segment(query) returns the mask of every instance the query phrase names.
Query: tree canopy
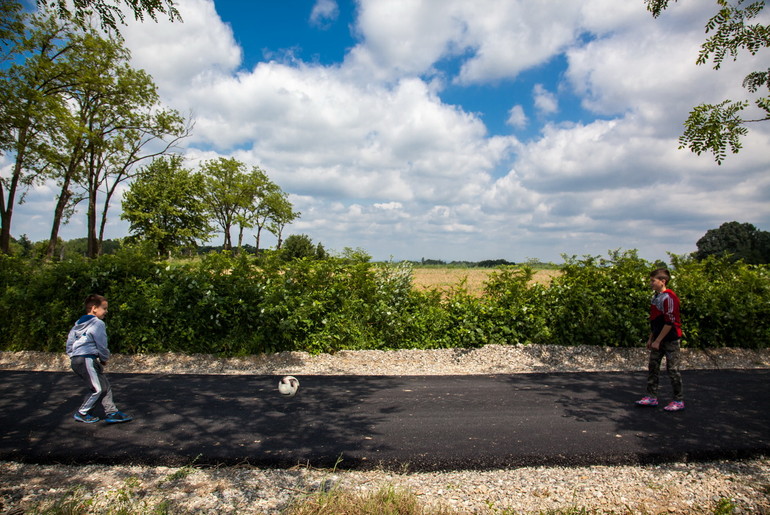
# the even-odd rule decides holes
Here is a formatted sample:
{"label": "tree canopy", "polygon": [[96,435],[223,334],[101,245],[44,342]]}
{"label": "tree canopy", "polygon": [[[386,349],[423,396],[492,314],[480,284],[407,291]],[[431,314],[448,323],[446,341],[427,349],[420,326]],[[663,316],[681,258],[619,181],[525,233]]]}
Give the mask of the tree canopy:
{"label": "tree canopy", "polygon": [[223,247],[226,251],[234,249],[230,230],[235,226],[239,227],[238,248],[242,246],[244,229],[257,227],[257,251],[259,244],[259,236],[264,226],[279,238],[279,243],[284,226],[298,217],[299,213],[294,212],[292,206],[284,192],[270,180],[265,172],[257,167],[248,168],[246,164],[234,158],[221,158],[205,161],[200,166],[200,170],[204,177],[204,192],[202,198],[210,217],[224,235]]}
{"label": "tree canopy", "polygon": [[63,125],[62,118],[67,111],[66,91],[78,79],[75,73],[64,64],[72,53],[77,53],[82,47],[71,39],[73,28],[49,17],[37,16],[20,18],[25,21],[21,26],[13,25],[14,29],[22,29],[17,33],[9,33],[3,39],[8,65],[0,68],[0,154],[9,157],[13,165],[8,175],[0,177],[0,252],[9,252],[10,234],[14,205],[23,201],[26,188],[41,180],[46,166],[45,149],[54,146],[47,143],[55,140]]}
{"label": "tree canopy", "polygon": [[[79,201],[88,200],[88,255],[93,257],[100,253],[111,199],[119,185],[133,177],[138,164],[143,160],[164,154],[191,131],[191,126],[177,111],[162,108],[153,79],[146,72],[132,68],[129,63],[130,55],[119,36],[106,37],[95,28],[81,26],[45,11],[37,14],[22,14],[23,30],[2,40],[8,56],[7,66],[0,67],[0,154],[8,157],[13,163],[9,173],[0,176],[0,252],[9,253],[13,206],[22,202],[27,188],[34,184],[48,181],[60,189],[55,201],[48,257],[53,256],[61,223],[67,222]],[[0,0],[1,11],[14,2]]]}
{"label": "tree canopy", "polygon": [[130,222],[131,239],[148,243],[160,255],[165,255],[175,249],[183,247],[195,247],[198,240],[208,241],[212,231],[207,212],[201,197],[203,189],[203,176],[183,167],[183,157],[175,155],[157,158],[143,169],[136,180],[130,184],[129,189],[124,193],[122,218]]}
{"label": "tree canopy", "polygon": [[741,260],[748,264],[770,264],[770,232],[758,230],[755,226],[749,223],[740,223],[736,221],[721,224],[720,228],[708,230],[704,236],[698,240],[697,245],[696,259],[704,259],[710,256],[716,256],[729,255],[733,261]]}
{"label": "tree canopy", "polygon": [[[704,152],[711,152],[719,165],[726,159],[728,149],[733,153],[738,153],[742,147],[741,138],[748,134],[747,124],[770,121],[770,68],[753,71],[743,78],[742,85],[752,97],[735,101],[727,98],[714,104],[704,103],[693,108],[684,124],[686,129],[679,139],[680,148],[687,148],[699,155]],[[695,64],[702,65],[711,61],[715,70],[719,70],[727,57],[736,61],[742,50],[753,56],[770,47],[770,24],[754,23],[765,7],[764,0],[749,2],[745,0],[716,0],[717,11],[706,24],[706,33],[710,35],[702,45]],[[645,0],[648,9],[654,17],[660,16],[669,5],[669,0]],[[753,111],[748,111],[753,103]]]}
{"label": "tree canopy", "polygon": [[281,258],[286,261],[290,261],[303,258],[312,259],[325,259],[327,254],[322,244],[314,245],[311,238],[304,234],[288,236],[281,250]]}
{"label": "tree canopy", "polygon": [[121,5],[127,6],[137,20],[144,21],[145,15],[157,21],[158,14],[166,14],[171,21],[182,20],[181,16],[175,6],[175,0],[37,0],[38,7],[51,7],[61,19],[71,19],[82,24],[92,15],[96,15],[102,28],[119,32],[118,24],[125,24],[125,17]]}

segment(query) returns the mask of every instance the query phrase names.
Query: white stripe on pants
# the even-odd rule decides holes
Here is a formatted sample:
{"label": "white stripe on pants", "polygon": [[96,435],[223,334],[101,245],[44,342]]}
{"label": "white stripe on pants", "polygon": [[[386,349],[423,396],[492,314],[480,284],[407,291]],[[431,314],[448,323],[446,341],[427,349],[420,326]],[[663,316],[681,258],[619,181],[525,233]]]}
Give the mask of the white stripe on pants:
{"label": "white stripe on pants", "polygon": [[86,384],[92,393],[88,394],[83,403],[78,410],[82,414],[86,414],[101,400],[102,405],[106,415],[118,411],[113,401],[113,396],[111,386],[103,372],[102,367],[97,358],[92,356],[75,356],[71,358],[71,365],[72,369]]}

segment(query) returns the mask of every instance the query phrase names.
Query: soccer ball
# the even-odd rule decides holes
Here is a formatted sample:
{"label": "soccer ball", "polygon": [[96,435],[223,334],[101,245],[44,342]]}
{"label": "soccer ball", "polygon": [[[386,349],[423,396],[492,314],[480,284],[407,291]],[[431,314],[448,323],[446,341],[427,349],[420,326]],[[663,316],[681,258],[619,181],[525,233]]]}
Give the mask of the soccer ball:
{"label": "soccer ball", "polygon": [[281,395],[286,397],[290,397],[294,396],[297,392],[299,388],[299,381],[295,377],[291,376],[285,376],[278,382],[278,389]]}

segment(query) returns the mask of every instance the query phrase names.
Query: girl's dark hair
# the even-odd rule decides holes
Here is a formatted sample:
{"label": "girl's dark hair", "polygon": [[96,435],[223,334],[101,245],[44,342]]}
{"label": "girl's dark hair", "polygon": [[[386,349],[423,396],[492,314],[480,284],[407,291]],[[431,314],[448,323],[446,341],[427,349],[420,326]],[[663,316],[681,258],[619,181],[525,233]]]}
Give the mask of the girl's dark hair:
{"label": "girl's dark hair", "polygon": [[89,313],[93,307],[98,307],[102,305],[107,299],[103,296],[96,294],[91,294],[86,297],[84,304],[86,313]]}

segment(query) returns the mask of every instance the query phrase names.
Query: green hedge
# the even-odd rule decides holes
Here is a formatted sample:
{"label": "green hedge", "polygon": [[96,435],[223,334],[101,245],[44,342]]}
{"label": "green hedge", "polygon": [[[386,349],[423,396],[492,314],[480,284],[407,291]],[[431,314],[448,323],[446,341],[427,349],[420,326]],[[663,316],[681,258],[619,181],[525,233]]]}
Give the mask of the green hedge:
{"label": "green hedge", "polygon": [[[410,264],[379,265],[335,259],[282,262],[276,259],[213,253],[197,261],[178,263],[158,262],[135,250],[128,249],[93,260],[77,259],[51,264],[0,255],[0,349],[62,351],[67,330],[82,313],[81,303],[88,293],[103,293],[111,302],[107,321],[111,350],[123,353],[179,352],[242,355],[294,350],[316,353],[350,349],[371,349],[477,347],[490,343],[625,346],[643,345],[648,331],[646,316],[650,295],[647,276],[655,265],[638,258],[636,251],[613,252],[607,257],[568,258],[550,285],[531,284],[532,268],[502,267],[490,275],[482,298],[470,294],[462,285],[449,292],[413,290]],[[686,346],[765,348],[770,340],[770,270],[713,257],[701,262],[672,256],[672,287],[681,297]]]}

